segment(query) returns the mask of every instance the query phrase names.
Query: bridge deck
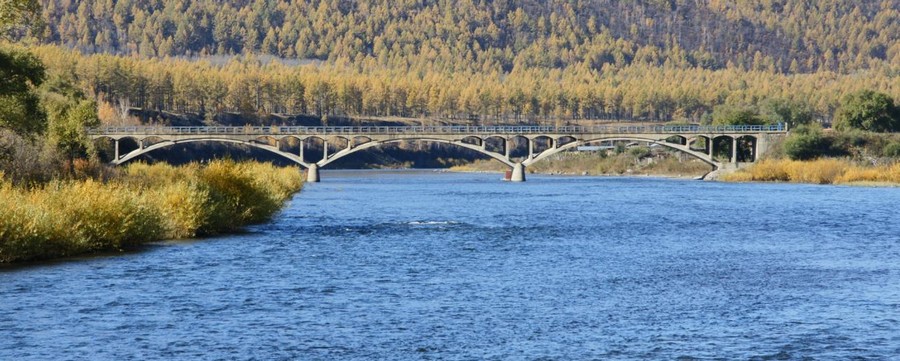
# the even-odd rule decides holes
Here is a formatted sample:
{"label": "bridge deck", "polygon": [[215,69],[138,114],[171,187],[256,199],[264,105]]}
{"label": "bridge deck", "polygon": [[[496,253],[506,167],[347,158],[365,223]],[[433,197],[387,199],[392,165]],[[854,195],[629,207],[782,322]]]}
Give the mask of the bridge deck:
{"label": "bridge deck", "polygon": [[179,127],[153,126],[99,127],[88,129],[88,134],[93,136],[122,135],[311,135],[329,136],[348,135],[353,136],[395,134],[488,135],[583,134],[725,134],[750,133],[783,133],[788,130],[782,124],[772,125],[701,126],[697,125],[623,126],[563,126],[559,127],[547,126],[337,126],[333,127],[321,126],[312,127],[300,126],[246,126],[242,127],[224,126],[201,126]]}

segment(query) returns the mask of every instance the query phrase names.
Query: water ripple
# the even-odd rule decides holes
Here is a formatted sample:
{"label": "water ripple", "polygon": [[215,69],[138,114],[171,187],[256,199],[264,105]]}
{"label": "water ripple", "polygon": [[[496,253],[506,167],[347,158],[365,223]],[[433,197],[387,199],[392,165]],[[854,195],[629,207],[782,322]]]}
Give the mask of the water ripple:
{"label": "water ripple", "polygon": [[247,233],[204,240],[164,242],[138,253],[0,270],[0,359],[33,360],[307,359],[312,360],[505,359],[551,360],[564,359],[791,360],[818,359],[894,359],[900,354],[900,248],[900,223],[890,222],[900,198],[897,189],[730,184],[632,178],[531,177],[526,184],[499,183],[493,174],[323,172],[324,182],[307,186],[272,223],[249,228]]}

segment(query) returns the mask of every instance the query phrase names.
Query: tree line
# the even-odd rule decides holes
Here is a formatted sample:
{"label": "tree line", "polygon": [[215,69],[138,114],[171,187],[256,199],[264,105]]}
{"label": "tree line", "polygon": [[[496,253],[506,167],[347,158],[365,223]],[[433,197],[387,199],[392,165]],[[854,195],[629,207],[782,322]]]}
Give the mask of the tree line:
{"label": "tree line", "polygon": [[892,71],[867,70],[852,74],[825,72],[791,75],[760,71],[668,67],[639,64],[601,71],[588,68],[536,69],[481,73],[431,71],[414,73],[385,68],[362,68],[346,64],[327,64],[290,65],[276,59],[250,55],[231,58],[222,62],[176,58],[151,59],[103,54],[85,55],[55,45],[29,48],[48,66],[48,72],[75,85],[86,94],[103,102],[147,110],[197,115],[214,123],[216,115],[227,113],[244,114],[251,123],[254,116],[270,114],[357,117],[406,117],[474,123],[524,123],[573,121],[592,119],[711,122],[716,118],[729,118],[737,109],[770,122],[789,121],[795,118],[830,121],[845,94],[866,89],[881,91],[895,97],[900,96],[900,85]]}

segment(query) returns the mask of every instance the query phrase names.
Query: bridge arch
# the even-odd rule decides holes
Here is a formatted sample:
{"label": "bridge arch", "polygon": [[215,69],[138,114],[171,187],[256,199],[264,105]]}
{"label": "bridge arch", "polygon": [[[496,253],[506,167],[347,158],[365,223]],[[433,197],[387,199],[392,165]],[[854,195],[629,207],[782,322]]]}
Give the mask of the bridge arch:
{"label": "bridge arch", "polygon": [[484,140],[481,138],[477,136],[468,136],[461,139],[462,144],[463,143],[470,144],[477,146],[481,146],[484,144]]}
{"label": "bridge arch", "polygon": [[475,151],[488,156],[512,168],[515,164],[502,155],[485,149],[483,147],[463,142],[461,139],[455,140],[450,140],[427,137],[405,137],[395,139],[375,140],[352,147],[341,150],[318,162],[317,163],[318,167],[323,167],[339,159],[360,151],[392,143],[397,143],[405,141],[421,141],[448,144],[454,145]]}
{"label": "bridge arch", "polygon": [[525,161],[522,165],[529,166],[550,156],[588,143],[602,141],[624,141],[647,142],[652,144],[656,144],[688,154],[710,165],[715,169],[719,169],[722,165],[715,161],[707,154],[689,149],[688,146],[674,143],[670,143],[662,139],[645,138],[639,137],[616,136],[610,137],[588,138],[567,143],[560,146],[541,153],[537,155],[533,158]]}
{"label": "bridge arch", "polygon": [[546,135],[542,135],[534,137],[531,141],[536,143],[535,144],[544,142],[543,143],[549,148],[553,148],[556,143],[553,137]]}
{"label": "bridge arch", "polygon": [[255,138],[255,141],[261,143],[270,145],[274,144],[278,144],[280,142],[281,138],[273,135],[262,135]]}
{"label": "bridge arch", "polygon": [[673,135],[673,136],[666,138],[664,141],[668,143],[671,143],[683,145],[687,145],[688,141],[689,141],[687,137],[679,135]]}
{"label": "bridge arch", "polygon": [[566,135],[568,136],[562,136],[557,139],[556,140],[557,147],[561,147],[562,146],[570,143],[577,142],[577,138],[570,136]]}
{"label": "bridge arch", "polygon": [[311,164],[302,161],[299,156],[289,153],[281,151],[276,147],[267,144],[263,144],[251,141],[245,141],[223,138],[199,138],[201,139],[170,140],[165,140],[146,147],[136,149],[124,155],[120,158],[113,161],[114,164],[119,165],[123,164],[135,158],[156,150],[180,144],[202,142],[218,142],[244,145],[263,150],[279,155],[304,167],[309,168]]}
{"label": "bridge arch", "polygon": [[509,141],[504,136],[498,135],[491,135],[482,138],[481,146],[487,151],[498,153],[498,154],[505,151],[509,144]]}
{"label": "bridge arch", "polygon": [[758,145],[758,137],[751,135],[744,135],[735,137],[735,144],[737,144],[737,152],[738,159],[735,161],[748,162],[755,162],[759,156],[757,153]]}
{"label": "bridge arch", "polygon": [[[689,137],[687,140],[687,146],[692,150],[705,150],[707,153],[709,150],[711,139],[710,137],[703,135],[696,135],[698,136]],[[697,148],[693,145],[700,140],[704,140],[704,148]]]}
{"label": "bridge arch", "polygon": [[347,137],[341,136],[332,136],[327,139],[331,145],[335,145],[337,148],[339,145],[344,148],[348,147],[352,145],[352,139],[348,139]]}
{"label": "bridge arch", "polygon": [[355,147],[359,145],[367,143],[372,141],[372,138],[371,138],[367,136],[357,136],[353,137],[351,145]]}

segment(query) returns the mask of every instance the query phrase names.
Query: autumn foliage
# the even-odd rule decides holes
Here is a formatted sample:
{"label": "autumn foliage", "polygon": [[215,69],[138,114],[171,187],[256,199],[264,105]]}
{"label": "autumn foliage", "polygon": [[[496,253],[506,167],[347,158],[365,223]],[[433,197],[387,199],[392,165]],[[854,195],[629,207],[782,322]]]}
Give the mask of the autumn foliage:
{"label": "autumn foliage", "polygon": [[130,166],[117,178],[105,183],[89,179],[82,181],[54,181],[32,189],[16,187],[0,179],[0,262],[13,262],[62,257],[94,252],[118,251],[161,239],[183,238],[232,231],[248,224],[262,222],[270,218],[300,185],[299,171],[295,168],[277,168],[269,164],[216,161],[206,165],[193,164],[182,167],[174,167],[162,164],[150,165],[137,163]]}

